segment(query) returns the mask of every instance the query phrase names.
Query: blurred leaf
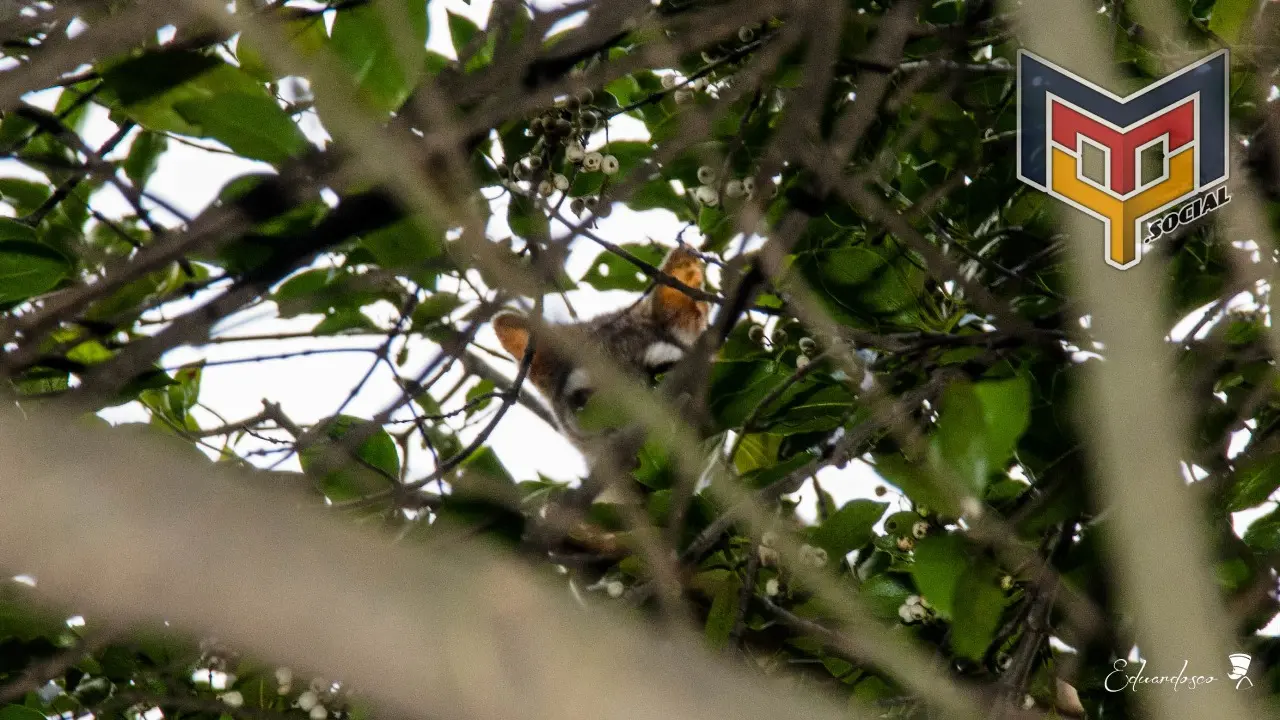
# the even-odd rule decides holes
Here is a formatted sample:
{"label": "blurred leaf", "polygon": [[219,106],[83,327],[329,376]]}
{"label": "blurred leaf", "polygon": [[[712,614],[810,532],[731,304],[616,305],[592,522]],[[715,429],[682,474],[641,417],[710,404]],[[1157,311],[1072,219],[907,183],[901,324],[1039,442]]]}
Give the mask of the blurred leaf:
{"label": "blurred leaf", "polygon": [[1258,4],[1258,0],[1218,0],[1214,3],[1208,24],[1209,30],[1229,44],[1233,45],[1239,40],[1240,32]]}
{"label": "blurred leaf", "polygon": [[951,619],[954,615],[959,580],[969,568],[970,562],[963,539],[953,534],[931,535],[919,541],[915,548],[911,572],[919,591],[944,619]]}
{"label": "blurred leaf", "polygon": [[986,565],[968,569],[957,581],[954,598],[954,617],[952,627],[951,644],[955,653],[973,660],[982,660],[999,625],[1006,603],[1005,596],[999,585],[1000,575]]}
{"label": "blurred leaf", "polygon": [[[483,379],[467,391],[465,398],[467,405],[484,395],[493,393],[496,389],[496,385],[491,380]],[[481,411],[490,405],[494,397],[490,397],[470,408],[465,414],[469,417]]]}
{"label": "blurred leaf", "polygon": [[56,251],[31,239],[16,239],[21,238],[34,238],[34,233],[26,226],[11,220],[0,218],[0,303],[12,303],[24,300],[52,290],[72,274],[72,265],[66,258]]}
{"label": "blurred leaf", "polygon": [[[650,280],[630,261],[610,251],[606,250],[598,254],[587,272],[580,278],[579,282],[585,283],[598,290],[614,290],[641,291],[648,287]],[[661,264],[668,248],[653,244],[622,244],[620,248],[635,257],[655,267]]]}
{"label": "blurred leaf", "polygon": [[508,223],[513,233],[520,237],[535,241],[543,241],[550,238],[550,225],[548,215],[531,199],[521,194],[512,194],[508,209]]}
{"label": "blurred leaf", "polygon": [[1280,508],[1277,508],[1254,521],[1248,528],[1243,537],[1244,542],[1257,552],[1272,553],[1280,550]]}
{"label": "blurred leaf", "polygon": [[133,185],[142,189],[156,169],[160,156],[168,149],[168,138],[162,134],[144,130],[137,134],[132,143],[128,154],[122,165],[127,177]]}
{"label": "blurred leaf", "polygon": [[712,604],[705,623],[704,633],[710,647],[717,650],[724,648],[727,644],[735,623],[741,586],[741,582],[736,575],[725,575],[723,580],[713,584],[714,590]]}
{"label": "blurred leaf", "polygon": [[303,153],[310,144],[296,124],[273,99],[261,93],[247,93],[227,92],[212,97],[178,101],[173,104],[174,111],[194,127],[199,128],[201,136],[216,139],[241,156],[274,164],[280,164]]}
{"label": "blurred leaf", "polygon": [[[330,40],[335,51],[349,70],[365,101],[377,109],[390,112],[398,109],[403,104],[425,68],[424,63],[427,28],[426,4],[420,0],[398,0],[394,5],[369,3],[346,7],[335,13]],[[397,34],[389,33],[383,19],[397,23],[396,27],[403,33],[408,45],[401,49],[394,40]],[[402,52],[413,52],[412,56],[400,57]],[[407,21],[407,27],[398,23]]]}
{"label": "blurred leaf", "polygon": [[19,216],[28,215],[41,205],[51,196],[53,191],[51,187],[44,183],[16,178],[0,178],[0,199],[12,205]]}
{"label": "blurred leaf", "polygon": [[[400,470],[400,459],[395,442],[384,428],[372,426],[368,420],[347,414],[319,421],[316,427],[325,429],[324,437],[303,448],[299,454],[299,460],[304,471],[319,478],[324,495],[335,501],[353,499],[393,487],[398,481]],[[368,435],[356,448],[349,447],[358,433]]]}
{"label": "blurred leaf", "polygon": [[811,543],[827,551],[829,558],[833,561],[838,561],[852,551],[870,542],[874,535],[873,529],[890,505],[866,499],[855,499],[847,503],[814,530],[811,536]]}

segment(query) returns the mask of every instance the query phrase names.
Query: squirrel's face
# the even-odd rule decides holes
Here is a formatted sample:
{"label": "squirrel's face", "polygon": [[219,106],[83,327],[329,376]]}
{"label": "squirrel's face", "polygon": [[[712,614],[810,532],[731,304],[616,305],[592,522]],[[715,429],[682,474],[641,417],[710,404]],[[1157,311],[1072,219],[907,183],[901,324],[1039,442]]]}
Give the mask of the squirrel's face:
{"label": "squirrel's face", "polygon": [[[706,302],[694,300],[676,288],[658,285],[631,307],[567,327],[623,372],[652,385],[678,362],[707,327],[709,310]],[[536,343],[527,378],[548,401],[566,436],[579,447],[615,428],[609,421],[618,408],[596,394],[600,387],[575,358],[549,348],[550,343]],[[493,327],[505,350],[518,360],[523,358],[530,336],[530,325],[527,318],[515,312],[505,311],[493,317]],[[691,287],[703,289],[705,266],[697,256],[683,249],[675,249],[662,264],[661,270]]]}

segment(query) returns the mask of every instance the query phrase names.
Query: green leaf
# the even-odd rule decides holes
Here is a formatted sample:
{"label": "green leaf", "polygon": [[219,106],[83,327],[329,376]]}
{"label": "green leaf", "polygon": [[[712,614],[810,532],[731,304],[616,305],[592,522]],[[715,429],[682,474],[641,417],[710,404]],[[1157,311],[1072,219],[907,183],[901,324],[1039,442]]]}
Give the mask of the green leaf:
{"label": "green leaf", "polygon": [[375,331],[379,330],[378,325],[362,312],[355,309],[340,309],[334,312],[330,313],[313,328],[312,332],[317,335],[332,335],[351,330],[366,330]]}
{"label": "green leaf", "polygon": [[625,403],[619,402],[617,398],[611,396],[607,389],[602,389],[591,395],[586,404],[575,416],[576,423],[583,432],[590,433],[599,433],[624,427],[632,420],[632,411]]}
{"label": "green leaf", "polygon": [[660,177],[649,181],[639,187],[625,202],[629,207],[638,212],[656,209],[666,209],[676,214],[679,219],[691,223],[697,219],[685,199],[678,195],[667,179]]}
{"label": "green leaf", "polygon": [[[465,398],[467,404],[484,395],[492,393],[496,390],[496,385],[491,380],[483,379],[467,391]],[[486,408],[492,401],[494,397],[490,397],[467,410],[465,414],[468,417]]]}
{"label": "green leaf", "polygon": [[[103,70],[103,87],[98,96],[108,107],[119,111],[148,129],[159,132],[167,131],[197,137],[213,137],[185,118],[174,107],[181,103],[211,100],[219,96],[233,94],[255,97],[271,103],[275,102],[260,82],[244,71],[213,56],[191,51],[163,50],[149,53],[117,63]],[[235,119],[210,119],[207,112],[200,119],[219,124],[219,130]]]}
{"label": "green leaf", "polygon": [[218,140],[239,155],[274,164],[280,164],[303,153],[310,144],[296,124],[273,99],[261,93],[228,92],[211,97],[174,102],[173,108],[185,121],[198,128],[201,136]]}
{"label": "green leaf", "polygon": [[1211,31],[1230,45],[1234,45],[1238,40],[1242,29],[1257,5],[1257,0],[1217,0],[1213,7],[1208,26]]}
{"label": "green leaf", "polygon": [[1025,376],[1019,375],[1008,380],[986,381],[975,384],[973,389],[980,403],[986,432],[988,459],[993,465],[1001,465],[1011,458],[1019,440],[1029,425],[1031,396],[1029,384]]}
{"label": "green leaf", "polygon": [[878,617],[888,620],[898,618],[898,609],[913,592],[911,588],[890,574],[879,574],[868,579],[859,587],[859,596],[866,604],[867,609]]}
{"label": "green leaf", "polygon": [[968,570],[970,563],[963,540],[951,533],[926,537],[917,543],[914,554],[914,562],[910,568],[918,590],[945,620],[954,617],[957,588],[961,576]]}
{"label": "green leaf", "polygon": [[1254,521],[1246,531],[1243,537],[1244,542],[1257,552],[1270,553],[1280,550],[1280,508],[1276,508],[1266,515]]}
{"label": "green leaf", "polygon": [[454,492],[475,495],[483,487],[485,492],[490,499],[510,503],[518,502],[518,492],[515,487],[515,480],[491,448],[487,446],[480,448],[460,466],[469,471],[467,479],[454,482]]}
{"label": "green leaf", "polygon": [[389,269],[408,269],[419,270],[444,254],[441,239],[442,233],[426,227],[414,218],[405,218],[362,237],[361,244],[372,253],[379,263]]}
{"label": "green leaf", "polygon": [[1030,392],[1026,379],[1019,376],[1008,380],[989,381],[976,384],[954,383],[948,387],[944,394],[936,433],[931,440],[931,455],[936,467],[951,469],[963,486],[962,490],[976,497],[982,496],[993,472],[1001,469],[1011,459],[1018,440],[1026,429],[1029,420]]}
{"label": "green leaf", "polygon": [[11,704],[0,708],[0,720],[47,720],[46,716],[42,713],[34,709],[24,706]]}
{"label": "green leaf", "polygon": [[[926,276],[903,252],[886,244],[882,246],[839,244],[830,249],[802,253],[797,256],[797,266],[820,294],[823,300],[839,320],[849,325],[875,327],[885,323],[912,327],[921,321],[923,311],[918,297],[923,291]],[[851,240],[858,241],[856,234]]]}
{"label": "green leaf", "polygon": [[776,461],[778,450],[782,441],[782,436],[764,433],[752,433],[743,438],[737,453],[733,459],[735,467],[741,476],[756,470],[772,466]]}
{"label": "green leaf", "polygon": [[[452,42],[459,59],[465,59],[466,63],[464,70],[468,72],[487,65],[491,62],[496,44],[496,34],[489,34],[484,43],[478,47],[469,47],[481,30],[475,23],[466,17],[452,12],[448,12],[448,21]],[[474,54],[468,58],[463,57],[468,51]]]}
{"label": "green leaf", "polygon": [[[320,421],[317,426],[325,428],[325,437],[303,448],[298,457],[304,471],[319,478],[322,491],[330,498],[336,501],[361,497],[390,487],[398,482],[400,467],[399,454],[394,440],[383,427],[372,426],[368,420],[348,415],[342,415]],[[343,440],[357,431],[369,434],[354,452],[360,463],[351,457],[351,450]]]}
{"label": "green leaf", "polygon": [[830,558],[835,561],[871,541],[874,536],[873,528],[888,507],[887,503],[876,502],[868,499],[856,499],[847,503],[815,529],[810,540],[813,544],[826,550]]}
{"label": "green leaf", "polygon": [[122,164],[126,175],[135,186],[139,188],[145,187],[147,181],[155,171],[160,157],[168,148],[168,139],[164,134],[143,130],[134,138],[128,155]]}
{"label": "green leaf", "polygon": [[727,644],[735,624],[741,586],[741,582],[736,575],[727,575],[724,580],[718,583],[714,593],[712,604],[704,628],[705,637],[712,648],[718,650],[724,648]]}
{"label": "green leaf", "polygon": [[28,215],[45,202],[52,194],[52,188],[45,183],[15,178],[0,178],[0,199],[12,205],[19,216]]}
{"label": "green leaf", "polygon": [[634,100],[642,96],[643,93],[638,83],[634,77],[630,75],[625,75],[605,85],[604,90],[614,97],[619,107],[628,105]]}
{"label": "green leaf", "polygon": [[463,302],[456,293],[444,292],[437,292],[423,300],[414,310],[412,314],[413,329],[420,330],[435,325],[463,304]]}
{"label": "green leaf", "polygon": [[971,567],[959,578],[955,589],[951,644],[955,653],[978,661],[984,656],[998,626],[1006,603],[1006,597],[999,585],[1000,576],[991,566]]}
{"label": "green leaf", "polygon": [[60,253],[31,239],[12,239],[17,238],[34,238],[34,233],[30,228],[15,221],[0,218],[0,303],[12,303],[22,301],[52,290],[71,275],[73,268],[71,263]]}
{"label": "green leaf", "polygon": [[1225,505],[1227,512],[1236,512],[1259,505],[1267,500],[1280,486],[1280,455],[1270,455],[1244,464],[1235,471],[1232,484],[1225,493]]}
{"label": "green leaf", "polygon": [[910,463],[900,455],[876,456],[875,469],[886,481],[899,488],[917,505],[926,505],[948,515],[957,515],[960,508],[952,501],[953,497],[936,486],[933,475],[926,469],[917,464]]}
{"label": "green leaf", "polygon": [[[422,0],[401,0],[401,4],[407,11],[408,28],[404,34],[408,46],[402,48],[395,42],[396,34],[389,33],[377,3],[369,3],[345,8],[335,14],[330,41],[335,51],[351,73],[364,101],[382,111],[394,111],[404,103],[425,67],[424,62],[427,27],[425,4]],[[392,20],[397,15],[388,11],[385,19]],[[413,52],[412,56],[400,57],[401,52]]]}
{"label": "green leaf", "polygon": [[[591,266],[579,281],[587,284],[598,290],[623,290],[635,292],[641,291],[648,287],[649,281],[632,262],[610,251],[606,250],[597,255]],[[621,248],[638,259],[656,267],[661,263],[666,251],[663,247],[655,244],[622,244]]]}
{"label": "green leaf", "polygon": [[537,206],[534,200],[523,195],[517,194],[512,194],[508,209],[508,223],[513,233],[520,237],[535,241],[542,241],[550,238],[550,226],[549,219],[545,212]]}
{"label": "green leaf", "polygon": [[982,407],[971,388],[961,383],[954,383],[944,392],[937,430],[933,438],[931,449],[936,456],[939,466],[952,469],[964,486],[963,490],[980,496],[992,469],[987,451]]}

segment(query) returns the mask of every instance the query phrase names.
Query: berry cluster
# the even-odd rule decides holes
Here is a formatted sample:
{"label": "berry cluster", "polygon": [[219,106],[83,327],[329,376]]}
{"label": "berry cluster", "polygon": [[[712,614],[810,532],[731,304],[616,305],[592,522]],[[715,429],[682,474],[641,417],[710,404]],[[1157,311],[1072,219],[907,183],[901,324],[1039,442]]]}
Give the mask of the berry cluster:
{"label": "berry cluster", "polygon": [[[591,134],[605,122],[603,114],[593,104],[596,96],[590,89],[560,100],[552,110],[534,117],[529,124],[529,133],[538,139],[527,156],[516,159],[509,167],[505,162],[497,167],[498,174],[509,187],[525,183],[540,196],[547,197],[556,192],[567,192],[572,185],[571,174],[600,172],[608,176],[617,175],[621,166],[616,156],[595,151],[586,151],[585,144]],[[579,216],[588,207],[599,217],[608,215],[608,203],[601,203],[598,195],[573,199],[570,209]]]}

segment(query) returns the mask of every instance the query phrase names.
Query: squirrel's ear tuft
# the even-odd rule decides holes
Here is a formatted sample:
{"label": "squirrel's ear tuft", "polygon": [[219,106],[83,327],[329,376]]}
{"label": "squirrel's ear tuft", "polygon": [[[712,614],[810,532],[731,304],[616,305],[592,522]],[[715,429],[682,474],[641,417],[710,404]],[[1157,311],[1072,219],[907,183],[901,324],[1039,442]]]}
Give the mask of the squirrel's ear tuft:
{"label": "squirrel's ear tuft", "polygon": [[[650,302],[652,310],[657,318],[683,340],[691,344],[708,327],[709,307],[708,302],[696,300],[677,288],[660,285],[655,289]],[[678,247],[670,252],[662,264],[660,270],[690,287],[700,290],[704,288],[705,274],[705,264],[699,256],[683,247]]]}
{"label": "squirrel's ear tuft", "polygon": [[528,344],[530,335],[529,325],[527,317],[517,312],[505,310],[496,314],[491,322],[495,332],[504,349],[518,361],[522,359]]}

